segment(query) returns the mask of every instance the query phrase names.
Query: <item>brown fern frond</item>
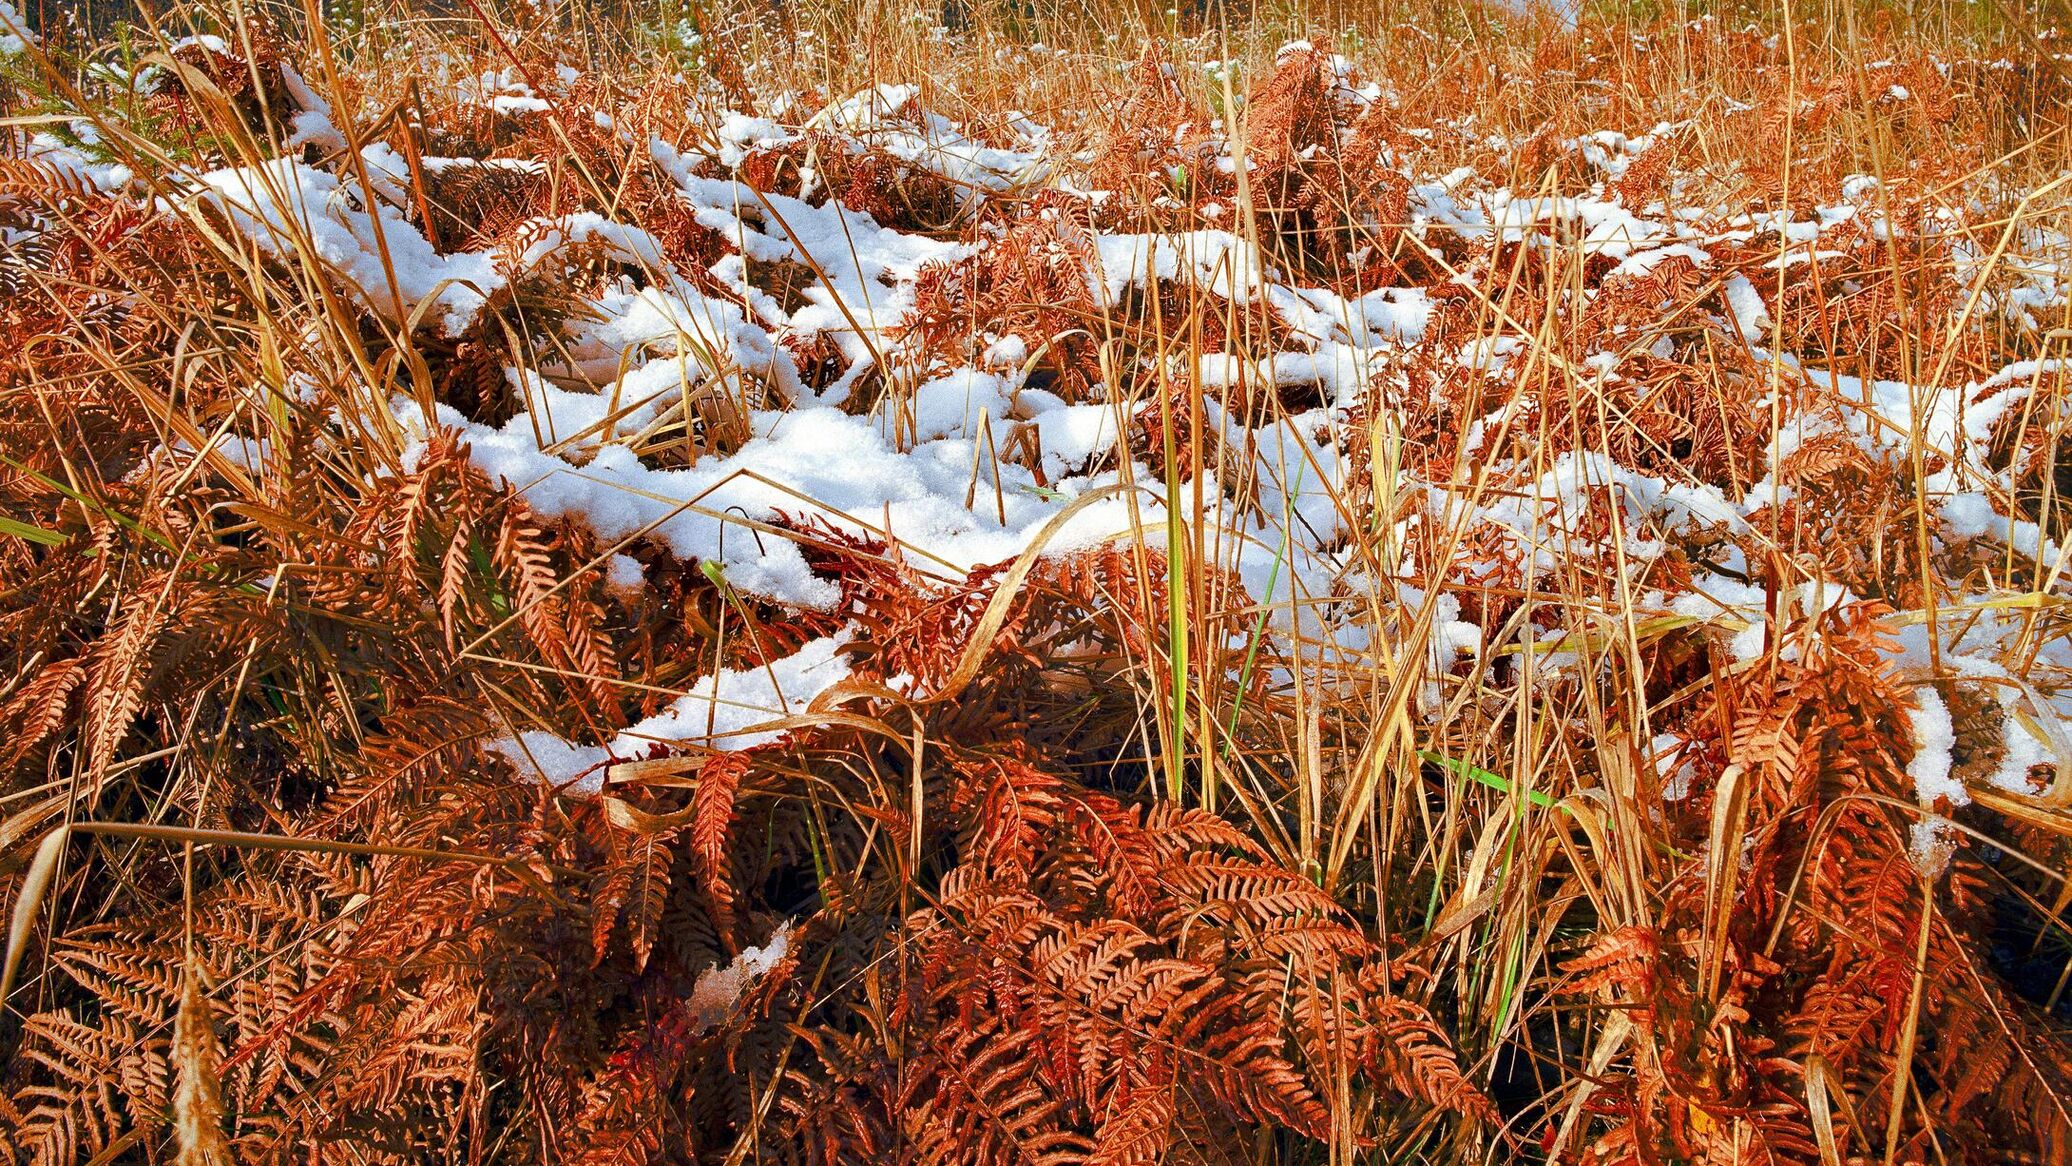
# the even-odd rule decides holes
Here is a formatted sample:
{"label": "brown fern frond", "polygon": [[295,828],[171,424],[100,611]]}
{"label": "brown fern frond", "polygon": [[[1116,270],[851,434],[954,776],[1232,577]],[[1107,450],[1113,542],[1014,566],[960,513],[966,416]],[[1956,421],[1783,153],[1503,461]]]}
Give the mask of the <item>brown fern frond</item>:
{"label": "brown fern frond", "polygon": [[731,872],[731,829],[741,784],[752,766],[749,754],[738,753],[718,753],[707,759],[699,772],[699,781],[693,795],[689,828],[692,868],[722,939],[733,952],[734,908],[737,898]]}

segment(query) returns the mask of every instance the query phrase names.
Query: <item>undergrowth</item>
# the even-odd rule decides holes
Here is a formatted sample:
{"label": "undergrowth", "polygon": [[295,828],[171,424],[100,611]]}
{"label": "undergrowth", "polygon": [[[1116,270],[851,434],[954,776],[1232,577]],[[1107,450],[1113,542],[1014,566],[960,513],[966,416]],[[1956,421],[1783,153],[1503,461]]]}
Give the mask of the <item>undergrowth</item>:
{"label": "undergrowth", "polygon": [[1425,8],[1300,14],[717,4],[635,13],[467,2],[454,9],[184,6],[99,39],[59,28],[0,30],[0,871],[12,913],[0,999],[0,1161],[217,1163],[2064,1162],[2072,1155],[2072,639],[2066,604],[2072,173],[2062,28],[2015,5],[1659,15]]}

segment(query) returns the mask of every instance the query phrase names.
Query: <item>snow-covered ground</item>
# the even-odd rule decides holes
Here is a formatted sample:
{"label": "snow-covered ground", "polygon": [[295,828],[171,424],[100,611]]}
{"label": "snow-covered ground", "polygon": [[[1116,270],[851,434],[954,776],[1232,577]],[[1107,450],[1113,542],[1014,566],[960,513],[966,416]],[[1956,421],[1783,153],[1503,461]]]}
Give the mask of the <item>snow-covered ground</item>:
{"label": "snow-covered ground", "polygon": [[[372,204],[349,167],[308,165],[300,146],[343,147],[328,106],[293,77],[295,152],[259,166],[196,173],[162,206],[200,222],[224,221],[264,252],[314,259],[374,314],[462,336],[498,290],[608,258],[625,269],[568,328],[563,366],[506,370],[524,409],[498,425],[398,396],[392,417],[420,450],[439,427],[459,431],[483,473],[516,489],[543,517],[580,519],[608,544],[645,542],[717,568],[731,588],[799,608],[828,609],[839,595],[789,540],[751,537],[741,523],[804,518],[889,539],[923,570],[949,578],[1021,555],[1063,510],[1087,498],[1040,548],[1050,554],[1123,538],[1164,546],[1168,497],[1161,470],[1117,456],[1141,403],[1111,384],[1100,398],[1070,402],[1029,381],[1044,336],[985,333],[960,355],[917,349],[904,333],[925,268],[980,258],[993,237],[903,231],[829,198],[809,171],[797,195],[747,186],[739,170],[751,153],[813,140],[881,151],[954,185],[963,215],[1049,187],[1073,191],[1080,162],[1051,130],[1018,116],[1005,146],[922,107],[914,85],[876,85],[796,122],[729,112],[678,144],[594,115],[665,178],[698,224],[724,236],[728,253],[702,271],[677,270],[649,231],[590,212],[540,220],[522,229],[523,248],[439,250],[410,219],[409,163],[382,143],[361,150]],[[1648,567],[1686,536],[1748,537],[1751,518],[1790,499],[1777,467],[1811,439],[1838,434],[1874,459],[1906,458],[1918,442],[1935,546],[1996,545],[2029,585],[1961,596],[1964,619],[1939,619],[1941,668],[2000,682],[2006,753],[1991,782],[2021,791],[2034,763],[2072,764],[2072,699],[2035,675],[2072,675],[2072,645],[2037,635],[2024,610],[2060,603],[2066,551],[2009,507],[2016,468],[1988,456],[1996,422],[2042,392],[2056,400],[2065,362],[2045,356],[1920,384],[1842,376],[1772,347],[1777,283],[1865,238],[1940,232],[1969,293],[1953,329],[1986,321],[2038,338],[2065,310],[2072,245],[2033,221],[1987,249],[1968,220],[1988,220],[2005,202],[1952,197],[1914,227],[1889,219],[1886,192],[1869,176],[1844,184],[1844,198],[1800,216],[1626,198],[1608,187],[1677,127],[1607,130],[1566,143],[1596,179],[1586,192],[1554,195],[1501,188],[1467,173],[1406,173],[1410,234],[1427,244],[1512,245],[1599,263],[1606,272],[1583,296],[1679,262],[1711,289],[1692,322],[1769,374],[1763,407],[1777,410],[1763,466],[1744,490],[1634,468],[1589,449],[1530,459],[1498,450],[1475,491],[1401,470],[1395,493],[1415,499],[1403,526],[1501,531],[1519,553],[1526,583],[1559,575],[1586,543],[1595,563],[1619,563],[1635,621],[1673,615],[1712,624],[1735,657],[1762,654],[1769,621],[1853,601],[1842,586],[1808,586],[1782,604],[1748,582],[1738,548],[1679,591],[1646,586]],[[1353,663],[1382,648],[1367,595],[1418,606],[1415,561],[1376,574],[1344,499],[1368,465],[1374,417],[1413,389],[1405,366],[1432,357],[1433,287],[1373,287],[1348,295],[1279,268],[1252,237],[1207,227],[1167,233],[1100,233],[1074,256],[1091,304],[1107,310],[1160,283],[1272,315],[1286,339],[1280,351],[1190,353],[1170,372],[1204,389],[1202,419],[1251,485],[1242,501],[1226,481],[1180,482],[1187,520],[1265,611],[1268,631]],[[604,745],[583,746],[531,731],[496,748],[551,781],[595,788],[603,765],[663,740],[742,748],[846,675],[839,635],[758,669],[707,676],[669,708]],[[644,461],[632,440],[699,390],[747,402],[748,440],[685,465]],[[1558,627],[1481,628],[1442,593],[1428,646],[1441,672],[1467,656],[1524,649],[1552,670],[1578,666]],[[1923,803],[1967,798],[1951,774],[1951,715],[1931,688],[1920,689],[1914,774]],[[1541,359],[1534,335],[1522,329],[1451,341],[1442,358],[1505,387]],[[460,96],[508,118],[554,118],[564,95],[504,70],[466,79]],[[1668,341],[1567,356],[1563,375],[1602,386]],[[104,189],[123,189],[129,174],[44,137],[35,156]],[[1271,415],[1225,407],[1226,389],[1313,386],[1312,405]],[[1333,60],[1334,96],[1350,116],[1394,96]],[[792,355],[800,340],[830,341],[844,371],[815,388]],[[1901,619],[1899,668],[1927,677],[1929,621]],[[801,266],[813,274],[789,307],[756,282],[756,269]],[[901,408],[860,408],[851,393],[871,373],[898,389]],[[1476,421],[1463,446],[1472,462],[1508,407]],[[526,159],[425,159],[422,166],[539,167]],[[1610,496],[1621,512],[1610,532],[1593,526],[1592,502]],[[1244,164],[1217,133],[1215,166],[1227,176]],[[1002,456],[1019,432],[1041,458]],[[1773,254],[1754,271],[1719,255]],[[613,567],[634,585],[639,565],[620,555]]]}

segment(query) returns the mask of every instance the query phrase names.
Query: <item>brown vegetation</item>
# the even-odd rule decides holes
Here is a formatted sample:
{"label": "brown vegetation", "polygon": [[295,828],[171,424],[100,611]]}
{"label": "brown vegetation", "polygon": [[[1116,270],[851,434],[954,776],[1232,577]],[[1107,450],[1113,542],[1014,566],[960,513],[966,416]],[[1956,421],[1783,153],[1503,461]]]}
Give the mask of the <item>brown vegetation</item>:
{"label": "brown vegetation", "polygon": [[[307,29],[299,12],[180,11],[216,39],[91,45],[53,33],[0,66],[0,885],[13,909],[0,1011],[0,1162],[1154,1163],[1425,1161],[2064,1163],[2072,1154],[2072,745],[2065,400],[2071,327],[2064,42],[2019,12],[1653,21],[1452,12],[1322,30],[1145,25],[1141,55],[1063,12],[991,12],[954,36],[895,11],[696,6],[695,19],[630,28],[540,5],[488,14]],[[722,505],[808,410],[917,475],[970,466],[961,537],[1021,540],[976,565],[946,558],[947,537],[779,488]],[[584,482],[696,484],[633,522],[486,468],[496,441]],[[831,205],[935,258],[880,275],[848,274],[798,234]],[[998,378],[1004,401],[937,429],[927,385],[948,372]],[[830,642],[842,677],[792,702],[778,670]],[[753,738],[721,706],[726,676],[779,690]],[[623,743],[699,691],[707,729]],[[956,121],[955,164],[890,131]],[[693,305],[650,334],[609,330],[653,304]],[[458,256],[469,279],[415,285],[410,267]],[[239,202],[233,167],[289,185]],[[606,760],[572,772],[529,754],[547,746]]]}

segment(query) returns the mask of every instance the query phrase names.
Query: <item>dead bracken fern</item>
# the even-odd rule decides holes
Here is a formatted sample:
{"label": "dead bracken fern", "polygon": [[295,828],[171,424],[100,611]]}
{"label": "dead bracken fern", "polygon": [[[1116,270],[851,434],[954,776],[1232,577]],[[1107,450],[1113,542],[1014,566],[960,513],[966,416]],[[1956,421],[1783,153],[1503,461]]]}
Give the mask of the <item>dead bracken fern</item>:
{"label": "dead bracken fern", "polygon": [[648,26],[583,5],[481,5],[435,20],[380,2],[318,27],[204,3],[96,43],[82,31],[0,32],[0,887],[11,909],[0,1008],[0,1163],[924,1163],[945,1166],[1273,1162],[2062,1163],[2072,1159],[2072,817],[2068,243],[2063,30],[2017,13],[1897,17],[1870,0],[1795,23],[1460,11],[1293,29],[1210,5],[1145,14],[1018,5],[887,6],[702,4]]}

